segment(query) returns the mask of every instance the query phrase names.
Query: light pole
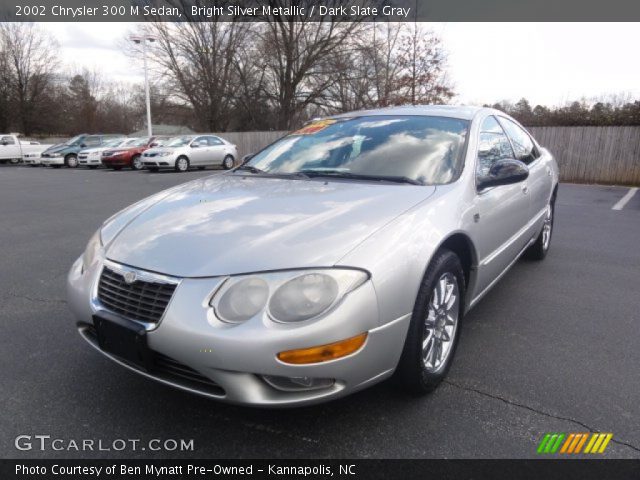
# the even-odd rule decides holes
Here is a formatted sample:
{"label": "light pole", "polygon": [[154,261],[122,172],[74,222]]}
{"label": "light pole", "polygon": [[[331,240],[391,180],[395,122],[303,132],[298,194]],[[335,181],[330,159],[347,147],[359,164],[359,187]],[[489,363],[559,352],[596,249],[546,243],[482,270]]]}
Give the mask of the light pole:
{"label": "light pole", "polygon": [[131,41],[137,44],[142,43],[143,51],[144,70],[145,86],[146,107],[147,123],[148,136],[151,137],[152,135],[151,109],[150,102],[150,97],[148,77],[147,58],[146,51],[147,53],[147,42],[155,42],[155,37],[148,35],[136,36],[138,35],[133,35],[129,37]]}

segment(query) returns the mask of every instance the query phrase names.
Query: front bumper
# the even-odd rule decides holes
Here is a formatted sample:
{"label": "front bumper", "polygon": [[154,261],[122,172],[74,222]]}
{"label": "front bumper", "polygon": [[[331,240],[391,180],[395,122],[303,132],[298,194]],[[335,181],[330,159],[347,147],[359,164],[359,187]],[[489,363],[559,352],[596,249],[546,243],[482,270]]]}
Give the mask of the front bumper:
{"label": "front bumper", "polygon": [[143,157],[142,160],[143,165],[148,168],[167,169],[175,169],[175,158],[169,157]]}
{"label": "front bumper", "polygon": [[117,156],[103,157],[101,161],[103,165],[107,168],[117,166],[130,166],[131,162],[130,163],[131,158],[123,155],[115,155]]}
{"label": "front bumper", "polygon": [[64,161],[64,157],[41,157],[41,164],[46,166],[55,165],[64,165],[65,159]]}
{"label": "front bumper", "polygon": [[101,160],[100,156],[87,156],[79,155],[78,157],[78,161],[79,165],[86,166],[100,166],[101,164]]}
{"label": "front bumper", "polygon": [[42,159],[39,154],[35,155],[31,154],[27,155],[23,155],[23,163],[29,165],[40,165],[42,160]]}
{"label": "front bumper", "polygon": [[[393,373],[401,353],[409,321],[409,315],[381,323],[378,313],[376,295],[370,280],[344,298],[340,305],[320,319],[296,325],[277,324],[266,318],[256,318],[239,325],[226,324],[218,320],[208,304],[210,297],[226,278],[186,278],[181,280],[159,324],[147,332],[147,342],[151,350],[197,372],[220,389],[202,388],[175,378],[139,369],[99,349],[91,331],[92,316],[104,309],[94,296],[102,269],[101,262],[97,262],[91,269],[81,273],[81,259],[77,259],[68,275],[68,299],[70,307],[78,320],[78,328],[82,336],[98,350],[113,360],[147,377],[185,390],[232,403],[261,406],[293,406],[316,403],[346,395],[389,377]],[[306,365],[289,365],[278,360],[276,354],[282,351],[326,344],[352,337],[368,331],[366,343],[355,353],[336,360]],[[263,375],[291,377],[331,378],[336,380],[332,386],[319,390],[282,391],[270,385],[263,379]]]}

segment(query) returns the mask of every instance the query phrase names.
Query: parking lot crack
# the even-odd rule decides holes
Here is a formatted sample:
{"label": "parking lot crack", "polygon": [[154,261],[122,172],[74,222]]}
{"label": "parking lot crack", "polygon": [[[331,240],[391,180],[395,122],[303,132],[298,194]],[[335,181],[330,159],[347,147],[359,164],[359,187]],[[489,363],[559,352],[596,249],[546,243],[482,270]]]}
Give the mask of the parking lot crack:
{"label": "parking lot crack", "polygon": [[[469,386],[460,384],[450,380],[446,379],[442,382],[465,391],[470,392],[503,402],[505,404],[519,408],[525,409],[536,414],[559,420],[573,423],[582,427],[590,432],[599,432],[600,430],[590,426],[576,419],[548,412],[514,401],[499,395],[488,392]],[[609,442],[630,448],[635,451],[640,452],[640,447],[634,445],[629,442],[620,439],[612,438]]]}

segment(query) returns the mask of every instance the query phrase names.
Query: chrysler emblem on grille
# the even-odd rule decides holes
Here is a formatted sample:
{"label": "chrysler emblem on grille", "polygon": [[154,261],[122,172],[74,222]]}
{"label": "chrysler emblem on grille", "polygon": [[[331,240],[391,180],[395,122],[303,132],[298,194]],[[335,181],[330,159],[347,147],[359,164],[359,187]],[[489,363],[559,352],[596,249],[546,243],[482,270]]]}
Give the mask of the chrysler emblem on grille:
{"label": "chrysler emblem on grille", "polygon": [[132,271],[126,271],[123,276],[125,281],[127,284],[131,284],[135,282],[137,279],[137,277],[136,272]]}

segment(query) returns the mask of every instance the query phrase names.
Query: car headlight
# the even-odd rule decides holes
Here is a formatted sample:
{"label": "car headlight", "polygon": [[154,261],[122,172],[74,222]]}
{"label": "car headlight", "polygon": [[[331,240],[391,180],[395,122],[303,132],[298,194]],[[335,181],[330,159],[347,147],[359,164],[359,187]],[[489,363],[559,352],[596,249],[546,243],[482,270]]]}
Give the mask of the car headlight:
{"label": "car headlight", "polygon": [[159,155],[157,156],[166,157],[164,156],[168,156],[173,152],[161,152],[157,154]]}
{"label": "car headlight", "polygon": [[94,234],[89,241],[83,255],[82,260],[82,272],[86,271],[89,267],[93,265],[97,259],[103,245],[101,239],[100,230],[97,230]]}
{"label": "car headlight", "polygon": [[343,297],[364,283],[368,278],[368,274],[362,270],[337,268],[302,271],[288,271],[233,277],[229,278],[215,294],[210,303],[219,319],[229,323],[241,323],[265,312],[272,320],[282,323],[292,323],[305,321],[324,314],[341,301]]}
{"label": "car headlight", "polygon": [[50,155],[51,157],[56,158],[62,157],[64,155],[61,153],[54,153]]}

